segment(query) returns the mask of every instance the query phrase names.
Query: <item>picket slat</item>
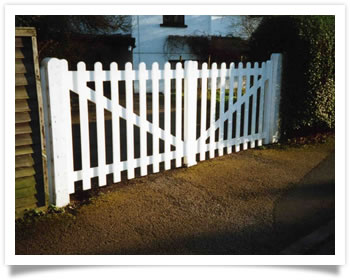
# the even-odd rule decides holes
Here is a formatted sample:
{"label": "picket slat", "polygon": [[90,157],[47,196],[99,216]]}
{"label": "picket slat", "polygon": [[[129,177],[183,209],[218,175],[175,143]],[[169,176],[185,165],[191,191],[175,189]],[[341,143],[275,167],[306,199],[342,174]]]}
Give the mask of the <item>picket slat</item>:
{"label": "picket slat", "polygon": [[[207,63],[203,63],[202,65],[201,78],[201,126],[201,135],[205,134],[207,123],[207,87],[208,71],[208,67]],[[200,161],[205,160],[205,154],[204,147],[206,138],[202,137],[199,142],[200,148],[201,146],[200,153]]]}
{"label": "picket slat", "polygon": [[140,63],[139,66],[139,96],[140,126],[140,144],[141,172],[141,176],[143,176],[147,175],[147,163],[146,161],[147,153],[146,122],[146,97],[146,67],[145,63]]}
{"label": "picket slat", "polygon": [[[90,167],[90,155],[89,132],[88,108],[88,102],[84,94],[79,94],[79,105],[80,123],[80,127],[81,139],[84,139],[81,142],[81,158],[82,162],[83,184],[83,190],[91,189],[91,180],[87,171]],[[78,91],[80,93],[82,88],[86,82],[86,67],[84,62],[79,62],[77,65],[77,69],[76,76],[74,80],[77,85]]]}
{"label": "picket slat", "polygon": [[219,147],[218,152],[219,156],[223,156],[223,151],[224,143],[223,145],[224,137],[224,123],[225,119],[223,118],[225,106],[225,97],[226,83],[225,85],[226,79],[226,64],[222,62],[221,66],[220,75],[220,109],[219,114],[220,112],[219,132]]}
{"label": "picket slat", "polygon": [[[240,138],[240,134],[241,128],[240,129],[241,121],[241,105],[240,101],[242,96],[242,90],[243,74],[242,70],[243,68],[243,64],[241,61],[238,66],[238,80],[237,99],[237,104],[239,105],[236,112],[236,137],[237,139]],[[235,151],[238,152],[240,151],[240,144],[238,141],[235,146]]]}
{"label": "picket slat", "polygon": [[[153,128],[159,127],[159,80],[160,76],[159,67],[157,62],[156,62],[152,64],[152,122]],[[154,173],[159,172],[159,139],[158,130],[154,129],[153,134],[153,171]]]}
{"label": "picket slat", "polygon": [[[263,133],[263,112],[264,104],[265,88],[265,84],[267,72],[267,66],[265,62],[263,62],[262,65],[262,76],[260,96],[259,113],[259,120],[258,133],[261,134]],[[262,144],[262,138],[260,135],[260,138],[258,140],[258,146],[261,146]]]}
{"label": "picket slat", "polygon": [[106,185],[106,175],[103,168],[106,163],[105,150],[105,122],[104,117],[103,98],[103,82],[102,63],[96,62],[94,66],[94,75],[93,77],[95,82],[96,100],[96,115],[97,137],[98,163],[99,169],[98,180],[99,178],[99,186],[103,186]]}
{"label": "picket slat", "polygon": [[118,112],[119,106],[119,95],[118,74],[119,72],[117,63],[110,63],[110,70],[111,90],[112,112],[112,136],[113,142],[112,146],[113,152],[113,182],[116,183],[121,180],[121,173],[117,163],[121,162],[120,161],[120,123],[119,110]]}
{"label": "picket slat", "polygon": [[216,103],[216,85],[218,73],[217,68],[217,64],[213,62],[211,72],[211,92],[210,113],[210,144],[209,157],[212,158],[215,156],[215,133],[216,127],[215,123]]}
{"label": "picket slat", "polygon": [[[234,63],[231,63],[230,65],[229,76],[229,95],[228,110],[229,114],[228,121],[228,135],[227,139],[230,140],[232,139],[233,118],[233,113],[232,109],[233,105],[233,99],[234,83],[235,71],[234,67],[235,67]],[[228,154],[232,153],[232,145],[229,145],[227,148],[227,152]]]}
{"label": "picket slat", "polygon": [[[249,98],[247,98],[245,102],[245,104],[244,109],[245,107],[244,114],[244,126],[243,135],[245,138],[248,134],[248,122],[249,104]],[[247,72],[246,73],[246,81],[245,90],[245,94],[248,94],[250,91],[250,74],[252,73],[251,68],[251,64],[249,61],[246,65]],[[246,140],[243,144],[243,148],[245,151],[248,147],[248,143]]]}
{"label": "picket slat", "polygon": [[[253,92],[252,116],[251,127],[251,134],[255,134],[256,128],[256,124],[257,98],[257,90]],[[254,86],[258,86],[258,75],[259,66],[258,62],[255,62],[254,65],[254,74],[253,72],[254,77],[253,80]],[[255,140],[252,140],[250,146],[251,144],[251,148],[255,148]],[[259,87],[256,88],[258,89]],[[261,89],[260,90],[261,92]]]}
{"label": "picket slat", "polygon": [[131,117],[133,113],[133,92],[132,77],[133,73],[132,68],[132,64],[128,62],[125,66],[125,77],[126,99],[127,120],[126,118],[127,125],[127,154],[128,170],[127,175],[128,179],[131,179],[135,177],[134,162],[134,126],[132,120],[131,122]]}
{"label": "picket slat", "polygon": [[[167,62],[164,66],[164,128],[166,135],[170,134],[171,120],[171,112],[170,93],[171,95],[170,88],[170,67],[171,67],[169,62]],[[170,150],[170,141],[169,137],[165,136],[164,146],[165,144],[164,150],[166,155],[169,154]],[[165,170],[169,170],[171,166],[170,163],[170,158],[166,156],[165,159]]]}
{"label": "picket slat", "polygon": [[184,147],[181,145],[182,139],[182,82],[183,72],[182,65],[179,61],[176,65],[176,72],[175,76],[176,80],[176,167],[180,167],[182,163],[182,159]]}

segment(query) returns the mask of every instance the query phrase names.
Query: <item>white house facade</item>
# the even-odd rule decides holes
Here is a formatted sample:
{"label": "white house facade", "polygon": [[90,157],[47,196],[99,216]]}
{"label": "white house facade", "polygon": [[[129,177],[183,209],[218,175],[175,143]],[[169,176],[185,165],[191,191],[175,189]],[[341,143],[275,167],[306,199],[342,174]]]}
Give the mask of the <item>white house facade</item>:
{"label": "white house facade", "polygon": [[196,60],[196,55],[189,50],[188,46],[184,45],[177,49],[170,52],[165,48],[166,41],[169,35],[186,36],[226,36],[234,34],[234,29],[233,22],[240,17],[228,16],[194,15],[174,16],[150,15],[140,15],[138,16],[132,16],[132,37],[134,37],[136,46],[133,52],[133,65],[136,66],[141,62],[146,63],[146,67],[150,68],[153,62],[158,62],[161,69],[166,61],[175,61]]}

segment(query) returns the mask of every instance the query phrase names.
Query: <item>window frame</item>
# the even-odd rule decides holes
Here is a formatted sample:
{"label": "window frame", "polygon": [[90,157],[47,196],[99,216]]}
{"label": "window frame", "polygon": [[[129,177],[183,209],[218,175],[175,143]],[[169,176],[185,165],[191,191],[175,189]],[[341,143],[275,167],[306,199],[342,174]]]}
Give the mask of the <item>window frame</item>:
{"label": "window frame", "polygon": [[[185,15],[182,15],[183,19],[181,23],[173,21],[171,22],[166,22],[164,19],[165,16],[163,14],[163,23],[159,25],[162,27],[172,27],[185,28],[188,26],[185,23]],[[176,16],[174,15],[166,15],[169,16]]]}

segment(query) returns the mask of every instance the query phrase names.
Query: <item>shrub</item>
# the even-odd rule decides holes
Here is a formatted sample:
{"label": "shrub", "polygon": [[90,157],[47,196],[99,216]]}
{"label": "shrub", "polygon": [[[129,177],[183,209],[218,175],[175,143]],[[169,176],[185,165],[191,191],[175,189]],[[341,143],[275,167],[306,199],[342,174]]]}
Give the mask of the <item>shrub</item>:
{"label": "shrub", "polygon": [[252,35],[249,41],[251,59],[257,61],[267,60],[273,52],[283,53],[283,80],[280,110],[282,136],[290,137],[315,132],[333,129],[335,124],[335,16],[268,16],[263,18],[262,22]]}

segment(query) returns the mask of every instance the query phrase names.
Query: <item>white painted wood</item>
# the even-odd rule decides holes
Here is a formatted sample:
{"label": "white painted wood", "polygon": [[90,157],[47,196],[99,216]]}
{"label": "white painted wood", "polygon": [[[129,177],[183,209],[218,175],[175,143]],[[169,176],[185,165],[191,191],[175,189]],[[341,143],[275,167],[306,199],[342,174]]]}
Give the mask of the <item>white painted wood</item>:
{"label": "white painted wood", "polygon": [[[91,189],[91,179],[87,172],[90,167],[90,153],[89,130],[88,107],[88,101],[85,94],[79,94],[79,106],[80,122],[81,144],[81,155],[83,178],[83,190]],[[75,72],[76,76],[73,83],[76,83],[78,90],[77,92],[80,93],[82,88],[85,86],[88,78],[86,74],[86,67],[84,62],[79,62],[77,65],[77,71]]]}
{"label": "white painted wood", "polygon": [[147,175],[147,163],[145,159],[146,159],[147,155],[147,141],[146,122],[147,118],[146,97],[146,73],[147,75],[146,66],[143,62],[139,64],[139,71],[138,75],[139,79],[139,102],[140,122],[141,120],[140,127],[140,151],[141,167],[140,165],[141,176],[143,176]]}
{"label": "white painted wood", "polygon": [[263,124],[264,144],[268,144],[271,143],[271,129],[270,131],[272,123],[271,116],[272,106],[271,101],[273,92],[272,83],[272,76],[273,72],[271,60],[270,60],[266,62],[266,74],[268,82],[267,83],[267,88],[265,88],[264,96],[263,101],[264,99],[263,120]]}
{"label": "white painted wood", "polygon": [[46,150],[47,162],[48,185],[49,203],[51,204],[55,204],[54,197],[55,199],[54,179],[54,172],[52,138],[52,127],[51,122],[50,105],[49,94],[48,73],[48,69],[47,64],[50,58],[45,58],[41,63],[40,71],[41,83],[43,103],[43,106],[45,133]]}
{"label": "white painted wood", "polygon": [[[203,63],[202,65],[201,76],[201,127],[201,131],[200,135],[202,135],[205,133],[207,124],[207,96],[208,88],[207,90],[208,71],[208,67],[207,63]],[[200,146],[200,161],[205,160],[205,153],[204,148],[206,139],[203,137],[199,140]]]}
{"label": "white painted wood", "polygon": [[[50,201],[58,206],[69,204],[69,194],[74,192],[74,181],[83,180],[83,189],[90,189],[90,179],[98,176],[100,185],[106,184],[106,175],[113,173],[114,182],[120,181],[121,171],[127,170],[129,180],[135,176],[135,168],[140,167],[142,176],[147,174],[147,166],[153,163],[153,172],[159,172],[159,162],[165,161],[165,169],[170,169],[170,161],[176,158],[176,166],[180,167],[183,156],[187,167],[196,164],[196,153],[200,153],[200,160],[205,160],[205,153],[209,152],[210,157],[214,157],[216,148],[222,156],[224,146],[230,154],[234,145],[237,152],[242,142],[246,149],[248,142],[253,148],[256,140],[260,146],[263,141],[278,141],[278,117],[282,56],[272,54],[270,62],[262,63],[261,69],[256,62],[252,70],[249,63],[245,69],[241,62],[236,70],[234,64],[230,63],[229,72],[223,64],[219,73],[215,62],[209,71],[205,63],[199,71],[197,62],[188,61],[184,72],[179,62],[175,70],[171,70],[169,63],[165,64],[164,71],[159,71],[157,62],[152,65],[152,71],[146,69],[146,64],[140,63],[138,71],[133,71],[130,63],[126,64],[126,71],[118,71],[117,63],[112,63],[109,71],[103,71],[101,63],[96,63],[94,71],[86,71],[84,63],[79,63],[77,71],[68,71],[67,61],[54,59],[44,60],[42,71],[45,115],[49,122],[44,123],[48,131],[47,138],[49,179]],[[70,102],[69,90],[77,92],[79,97],[81,128],[81,137],[88,141],[82,141],[82,170],[73,171],[73,159]],[[96,103],[96,113],[98,148],[98,167],[90,168],[90,161],[87,100]],[[106,165],[105,152],[105,143],[104,110],[112,111],[113,163]],[[120,133],[119,120],[120,116],[127,120],[127,161],[120,162]],[[170,81],[176,78],[176,125],[175,136],[171,134],[171,102]],[[159,128],[159,79],[164,79],[165,106],[164,110],[165,126],[163,130]],[[196,139],[197,118],[197,83],[200,76],[202,80],[201,103],[200,138]],[[152,79],[152,123],[147,120],[146,93],[146,79]],[[133,80],[139,80],[140,117],[133,112]],[[140,126],[140,158],[134,159],[134,125]],[[119,93],[118,80],[126,80],[126,108],[119,105]],[[206,129],[207,85],[210,76],[211,100],[210,128]],[[217,80],[220,73],[219,89],[220,93],[220,118],[215,120]],[[103,96],[103,81],[111,81],[111,100]],[[153,135],[153,154],[147,157],[147,131]],[[185,81],[184,94],[184,142],[182,138],[182,81],[183,77]],[[249,96],[252,96],[252,111],[251,132],[248,136]],[[256,123],[257,105],[257,90],[261,86],[259,114],[259,123]],[[232,113],[237,111],[236,135],[232,135]],[[224,103],[226,84],[229,88],[229,104],[226,112]],[[228,139],[223,141],[224,121],[228,121]],[[237,101],[233,105],[233,99],[236,75],[238,76],[237,93]],[[159,155],[159,138],[165,142],[165,152]],[[240,136],[241,114],[245,114],[243,136]],[[95,81],[95,91],[87,87],[86,81]],[[246,93],[242,95],[243,85],[243,76],[246,76]],[[219,141],[215,141],[215,131],[219,127]],[[250,88],[250,75],[254,76],[254,84]],[[243,103],[247,104],[243,113],[240,108]],[[171,152],[170,145],[174,145],[176,150]],[[270,85],[265,89],[265,81]],[[204,143],[209,136],[209,144]],[[254,133],[257,126],[259,133]],[[263,76],[258,81],[258,75]]]}
{"label": "white painted wood", "polygon": [[218,152],[219,156],[223,156],[223,152],[224,144],[223,146],[224,136],[224,123],[225,119],[223,118],[225,106],[225,95],[226,83],[225,85],[226,79],[226,65],[227,64],[223,63],[221,64],[220,75],[220,109],[219,113],[220,113],[219,119],[220,117],[219,128],[219,147]]}
{"label": "white painted wood", "polygon": [[46,74],[44,77],[48,79],[43,83],[46,87],[47,107],[44,109],[49,110],[49,118],[47,127],[49,128],[51,138],[48,146],[52,148],[48,156],[48,161],[49,173],[52,177],[51,181],[50,191],[50,202],[59,207],[66,206],[69,202],[69,193],[74,192],[73,169],[73,161],[72,138],[71,125],[70,102],[68,70],[68,64],[66,60],[60,60],[53,58],[43,61],[43,67]]}
{"label": "white painted wood", "polygon": [[96,115],[97,137],[98,159],[98,166],[100,167],[100,171],[98,175],[99,186],[106,186],[106,175],[103,171],[103,167],[106,163],[105,150],[105,122],[104,118],[103,97],[103,84],[102,63],[96,62],[94,65],[94,73],[93,71],[94,76],[96,96]]}
{"label": "white painted wood", "polygon": [[126,107],[127,117],[126,121],[127,141],[127,156],[128,166],[127,175],[128,179],[131,179],[135,177],[134,162],[134,126],[132,121],[131,120],[133,113],[133,88],[132,65],[129,61],[125,66],[125,78],[126,100]]}
{"label": "white painted wood", "polygon": [[155,128],[159,128],[159,81],[160,75],[158,63],[154,62],[152,65],[152,115],[153,137],[153,171],[154,173],[159,172],[159,159],[160,161],[159,152],[159,130]]}
{"label": "white painted wood", "polygon": [[183,152],[184,148],[182,140],[182,80],[183,72],[182,65],[179,61],[176,65],[176,118],[176,167],[180,167],[182,164],[182,160]]}
{"label": "white painted wood", "polygon": [[266,143],[276,143],[279,138],[279,128],[280,124],[279,113],[280,95],[281,89],[282,65],[282,54],[273,53],[271,56],[271,60],[270,77],[268,99],[269,107],[268,105],[267,117],[269,124],[267,127],[269,128],[266,132]]}
{"label": "white painted wood", "polygon": [[211,90],[210,111],[210,129],[209,127],[210,133],[210,145],[209,156],[210,158],[214,158],[215,154],[215,136],[216,124],[215,120],[216,104],[216,86],[218,73],[217,68],[217,64],[213,62],[211,72]]}
{"label": "white painted wood", "polygon": [[[253,79],[254,83],[254,87],[256,87],[256,90],[254,90],[253,95],[252,114],[251,130],[251,134],[255,134],[256,128],[256,124],[257,98],[258,75],[259,66],[258,62],[255,62],[254,65],[254,77]],[[255,148],[255,140],[254,138],[251,142],[251,148]]]}
{"label": "white painted wood", "polygon": [[[248,126],[249,108],[249,102],[250,84],[250,76],[252,72],[251,68],[251,64],[249,61],[246,65],[246,71],[247,69],[246,76],[245,94],[248,97],[244,103],[245,104],[244,117],[244,126],[243,135],[245,138],[248,134]],[[243,148],[245,151],[248,147],[248,143],[246,140],[243,144]]]}
{"label": "white painted wood", "polygon": [[113,172],[113,182],[115,183],[120,182],[121,178],[121,172],[118,166],[121,159],[120,156],[120,116],[118,112],[119,106],[119,90],[118,67],[117,63],[114,62],[110,64],[110,73],[111,87],[112,117],[112,136],[113,142],[112,146],[113,150],[113,161],[114,165]]}
{"label": "white painted wood", "polygon": [[187,167],[197,164],[196,159],[196,152],[194,147],[196,146],[196,124],[197,102],[197,91],[198,69],[198,63],[194,61],[186,61],[185,64],[185,80],[184,103],[184,140],[186,145],[184,162]]}
{"label": "white painted wood", "polygon": [[[229,95],[228,110],[229,114],[228,119],[228,138],[226,139],[230,140],[232,139],[232,135],[233,119],[233,109],[232,111],[233,103],[233,99],[234,83],[235,71],[234,67],[235,67],[234,63],[232,63],[230,64],[229,75]],[[230,144],[227,148],[227,152],[228,154],[232,153],[232,147]]]}
{"label": "white painted wood", "polygon": [[[169,62],[166,62],[164,66],[164,129],[166,134],[170,134],[171,132],[171,98],[170,85],[171,71],[171,67]],[[164,150],[166,155],[170,154],[170,141],[169,137],[165,137],[164,146]],[[171,166],[170,158],[167,156],[165,158],[165,170],[169,170]]]}
{"label": "white painted wood", "polygon": [[[240,138],[240,133],[241,127],[240,129],[241,119],[241,104],[242,94],[243,70],[242,72],[243,67],[243,63],[241,61],[238,66],[238,83],[237,98],[237,102],[236,102],[238,106],[236,112],[236,137],[237,139]],[[238,152],[240,151],[240,144],[238,141],[235,146],[235,151]]]}
{"label": "white painted wood", "polygon": [[262,73],[261,88],[260,95],[259,114],[259,121],[258,132],[261,136],[258,140],[258,146],[260,146],[262,145],[263,123],[263,119],[264,111],[263,113],[264,108],[265,90],[266,80],[268,79],[267,74],[267,66],[265,62],[263,62],[262,65]]}

